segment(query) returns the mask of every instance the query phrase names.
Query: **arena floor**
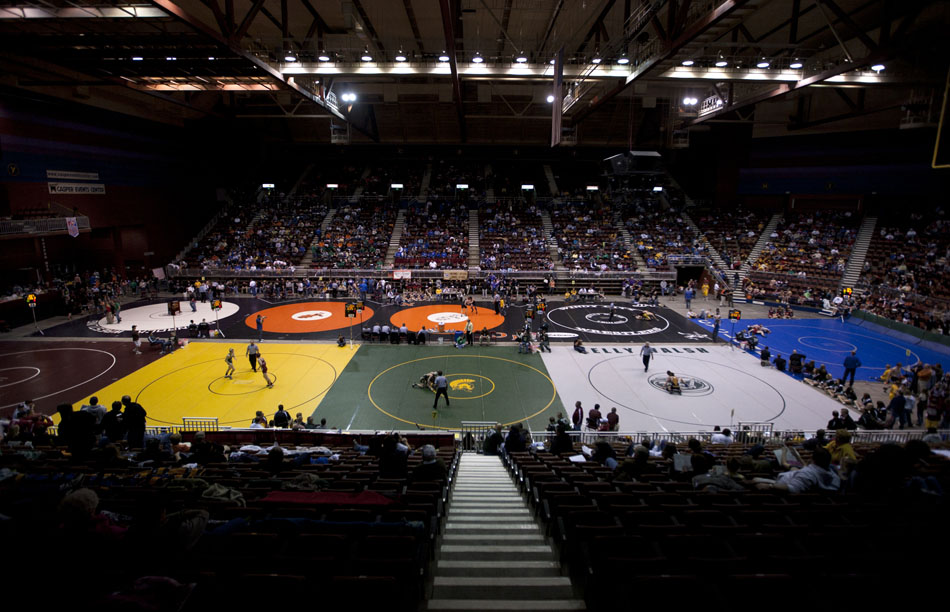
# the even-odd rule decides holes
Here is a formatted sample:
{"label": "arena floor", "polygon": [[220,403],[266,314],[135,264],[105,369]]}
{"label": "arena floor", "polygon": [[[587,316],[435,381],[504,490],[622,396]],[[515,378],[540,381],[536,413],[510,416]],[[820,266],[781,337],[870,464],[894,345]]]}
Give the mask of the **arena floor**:
{"label": "arena floor", "polygon": [[[476,330],[487,328],[500,339],[510,339],[525,326],[525,306],[514,306],[497,315],[489,302],[477,302],[477,312],[464,312],[457,302],[434,302],[402,307],[369,302],[359,317],[347,318],[344,311],[345,300],[297,300],[274,304],[260,298],[226,298],[220,311],[212,311],[209,303],[198,303],[194,313],[187,302],[182,302],[183,313],[173,318],[168,314],[168,300],[132,302],[121,310],[121,322],[108,323],[104,317],[92,316],[63,323],[46,329],[44,334],[55,337],[128,337],[134,324],[141,332],[153,331],[166,336],[173,327],[184,331],[192,321],[206,320],[212,327],[219,326],[225,337],[232,339],[257,338],[256,316],[264,316],[262,337],[266,340],[334,340],[341,334],[359,339],[363,328],[386,324],[397,328],[404,323],[413,331],[424,325],[431,330],[443,325],[447,335],[463,328],[470,317]],[[552,340],[571,340],[580,336],[585,342],[646,340],[660,342],[694,342],[709,341],[708,334],[697,329],[684,317],[664,303],[655,308],[616,301],[612,318],[610,302],[568,304],[551,300],[546,314]],[[540,316],[532,319],[532,328],[538,330],[541,320]]]}

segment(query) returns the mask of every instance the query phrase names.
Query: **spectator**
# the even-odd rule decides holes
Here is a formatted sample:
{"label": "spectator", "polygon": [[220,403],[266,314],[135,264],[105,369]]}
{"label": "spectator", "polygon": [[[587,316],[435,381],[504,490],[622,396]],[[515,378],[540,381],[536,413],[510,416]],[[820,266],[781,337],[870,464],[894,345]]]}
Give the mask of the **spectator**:
{"label": "spectator", "polygon": [[436,448],[432,445],[428,444],[423,446],[422,451],[423,460],[421,464],[415,467],[412,471],[409,478],[410,482],[433,481],[444,482],[446,477],[446,467],[443,461],[437,457]]}
{"label": "spectator", "polygon": [[831,463],[831,454],[824,448],[818,448],[813,453],[811,463],[802,469],[785,472],[778,475],[777,481],[773,484],[760,484],[759,489],[770,489],[783,490],[792,493],[800,493],[822,491],[829,491],[836,492],[840,490],[841,481],[838,475],[830,469]]}

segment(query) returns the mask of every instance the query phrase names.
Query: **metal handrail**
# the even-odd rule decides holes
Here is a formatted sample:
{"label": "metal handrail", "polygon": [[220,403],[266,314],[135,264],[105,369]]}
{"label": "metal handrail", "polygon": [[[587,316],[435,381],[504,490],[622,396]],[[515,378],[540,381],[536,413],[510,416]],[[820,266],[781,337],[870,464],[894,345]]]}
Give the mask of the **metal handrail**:
{"label": "metal handrail", "polygon": [[[56,217],[54,218],[28,219],[26,220],[0,220],[0,235],[21,234],[29,234],[59,232],[67,232],[66,217]],[[90,229],[90,221],[88,217],[82,216],[75,217],[80,231]]]}

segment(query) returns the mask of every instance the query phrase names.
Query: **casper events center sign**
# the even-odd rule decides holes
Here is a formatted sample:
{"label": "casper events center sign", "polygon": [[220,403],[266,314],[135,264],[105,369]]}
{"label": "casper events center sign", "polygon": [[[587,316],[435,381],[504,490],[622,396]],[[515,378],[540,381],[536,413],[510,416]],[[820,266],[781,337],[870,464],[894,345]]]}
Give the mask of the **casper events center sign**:
{"label": "casper events center sign", "polygon": [[57,180],[57,183],[52,181],[48,183],[49,193],[57,195],[100,195],[105,194],[105,185],[101,183],[92,183],[58,182],[62,180],[71,181],[81,180],[82,181],[99,181],[99,174],[96,172],[84,172],[53,170],[47,170],[47,178]]}

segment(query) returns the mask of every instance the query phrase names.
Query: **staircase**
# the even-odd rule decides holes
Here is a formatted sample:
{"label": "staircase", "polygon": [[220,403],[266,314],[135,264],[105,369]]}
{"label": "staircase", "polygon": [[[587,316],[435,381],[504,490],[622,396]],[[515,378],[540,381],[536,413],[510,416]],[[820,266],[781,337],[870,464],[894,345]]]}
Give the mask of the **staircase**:
{"label": "staircase", "polygon": [[402,235],[405,228],[405,208],[400,208],[394,223],[393,230],[388,248],[384,260],[384,267],[388,269],[393,266],[395,254],[399,247]]}
{"label": "staircase", "polygon": [[547,179],[548,187],[550,191],[552,197],[558,197],[560,192],[559,191],[553,171],[549,164],[543,164],[543,170],[545,175]]}
{"label": "staircase", "polygon": [[623,222],[622,216],[620,210],[614,210],[613,221],[623,241],[624,247],[631,255],[637,270],[644,271],[647,269],[646,263],[640,254],[632,237]]}
{"label": "staircase", "polygon": [[[705,247],[706,252],[714,267],[725,274],[728,270],[728,266],[717,250],[688,214],[685,211],[680,214],[687,225]],[[730,281],[727,277],[727,283]]]}
{"label": "staircase", "polygon": [[496,201],[493,185],[492,183],[488,182],[490,177],[492,173],[492,168],[490,164],[485,165],[484,175],[486,180],[486,189],[485,202],[488,204],[494,204]]}
{"label": "staircase", "polygon": [[563,264],[558,248],[558,244],[554,234],[553,222],[552,222],[549,214],[545,209],[540,212],[545,239],[549,252],[550,256],[555,265],[555,271],[565,271],[566,267]]}
{"label": "staircase", "polygon": [[[355,190],[349,201],[354,202],[358,201],[362,194],[364,190],[362,183]],[[364,181],[368,178],[371,173],[371,167],[367,167],[361,175],[361,180]]]}
{"label": "staircase", "polygon": [[300,266],[302,268],[307,268],[311,267],[313,260],[313,249],[318,243],[320,239],[326,232],[336,213],[336,208],[331,208],[326,215],[320,226],[320,236],[315,235],[309,247],[305,256],[302,260]]}
{"label": "staircase", "polygon": [[741,292],[742,284],[749,274],[753,264],[758,258],[767,243],[769,242],[771,233],[774,231],[782,217],[782,213],[777,213],[772,216],[760,235],[758,240],[750,253],[748,258],[742,265],[738,272],[739,282],[735,288],[737,292],[734,296],[734,301],[740,303],[746,302]]}
{"label": "staircase", "polygon": [[556,554],[502,463],[499,457],[465,453],[461,457],[433,576],[432,591],[424,609],[428,611],[537,611],[587,610],[584,601],[576,596],[570,578],[562,575]]}
{"label": "staircase", "polygon": [[480,264],[480,249],[479,226],[478,209],[469,209],[469,221],[468,228],[469,232],[468,245],[468,251],[469,251],[467,263],[469,268],[477,268]]}
{"label": "staircase", "polygon": [[839,290],[849,287],[853,288],[854,298],[859,296],[865,292],[856,286],[863,270],[870,244],[876,227],[877,217],[865,217],[856,236],[852,251],[839,286]]}
{"label": "staircase", "polygon": [[425,201],[427,198],[428,191],[431,180],[432,166],[431,164],[427,164],[426,169],[423,176],[420,184],[420,188],[418,196],[418,200]]}

